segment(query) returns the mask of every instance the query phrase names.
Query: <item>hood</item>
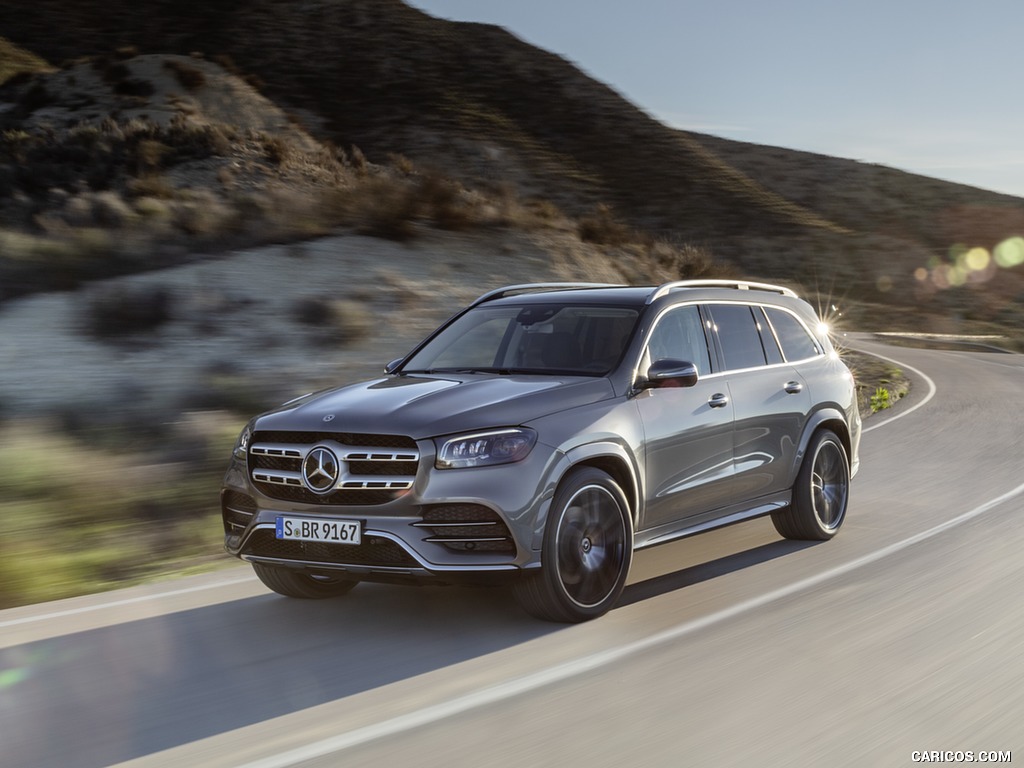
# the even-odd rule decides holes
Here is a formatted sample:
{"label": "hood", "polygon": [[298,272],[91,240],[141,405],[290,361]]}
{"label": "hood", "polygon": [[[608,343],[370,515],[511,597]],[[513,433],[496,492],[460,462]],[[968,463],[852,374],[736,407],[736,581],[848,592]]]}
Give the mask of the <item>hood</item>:
{"label": "hood", "polygon": [[606,378],[537,375],[447,374],[443,377],[434,375],[388,377],[313,394],[259,417],[256,430],[327,431],[403,435],[419,439],[495,427],[516,426],[553,413],[604,400],[614,395],[612,385]]}

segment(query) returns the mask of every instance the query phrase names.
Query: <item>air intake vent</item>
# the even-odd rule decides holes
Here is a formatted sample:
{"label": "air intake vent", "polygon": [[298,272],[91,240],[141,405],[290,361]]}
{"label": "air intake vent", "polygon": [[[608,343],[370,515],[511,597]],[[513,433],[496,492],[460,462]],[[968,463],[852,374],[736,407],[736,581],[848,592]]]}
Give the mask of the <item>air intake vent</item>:
{"label": "air intake vent", "polygon": [[443,544],[448,550],[460,552],[514,553],[516,548],[508,527],[500,516],[493,510],[486,506],[474,504],[449,504],[424,507],[422,511],[422,520],[412,525],[426,530],[431,534],[427,541]]}

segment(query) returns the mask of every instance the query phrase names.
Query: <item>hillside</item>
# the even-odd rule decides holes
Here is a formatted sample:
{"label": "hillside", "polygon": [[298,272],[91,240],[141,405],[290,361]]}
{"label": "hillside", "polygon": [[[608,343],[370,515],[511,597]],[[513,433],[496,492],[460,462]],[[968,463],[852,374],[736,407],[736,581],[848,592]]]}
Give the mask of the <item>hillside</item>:
{"label": "hillside", "polygon": [[539,50],[497,27],[437,20],[396,0],[317,0],[299,5],[281,0],[214,0],[196,10],[163,0],[150,3],[142,15],[129,0],[98,3],[72,0],[12,0],[0,6],[0,27],[12,41],[53,63],[90,55],[106,55],[129,46],[142,53],[201,53],[207,58],[228,62],[317,139],[382,164],[398,153],[420,168],[434,168],[483,195],[552,203],[571,217],[583,217],[605,203],[625,222],[656,238],[698,246],[742,272],[798,282],[808,291],[840,291],[844,297],[898,309],[914,305],[906,320],[920,324],[920,309],[933,317],[1020,326],[1024,278],[1018,269],[969,268],[963,258],[972,246],[991,250],[1008,238],[1024,234],[1024,200],[847,160],[739,143],[667,128],[559,56]]}

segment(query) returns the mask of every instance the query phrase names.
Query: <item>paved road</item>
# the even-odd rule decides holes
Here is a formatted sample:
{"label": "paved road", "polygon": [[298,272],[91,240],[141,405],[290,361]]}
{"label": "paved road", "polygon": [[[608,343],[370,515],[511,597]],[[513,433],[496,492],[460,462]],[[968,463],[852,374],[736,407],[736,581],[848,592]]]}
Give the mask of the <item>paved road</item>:
{"label": "paved road", "polygon": [[911,765],[914,751],[1011,752],[1024,761],[1024,423],[1024,356],[897,349],[858,339],[856,346],[897,358],[915,381],[912,393],[894,415],[869,418],[847,524],[833,542],[812,545],[780,540],[767,520],[756,521],[640,553],[620,607],[599,621],[572,627],[540,624],[523,615],[502,590],[362,586],[338,601],[307,603],[271,596],[243,567],[213,575],[0,613],[0,766],[202,765],[215,766],[452,766]]}

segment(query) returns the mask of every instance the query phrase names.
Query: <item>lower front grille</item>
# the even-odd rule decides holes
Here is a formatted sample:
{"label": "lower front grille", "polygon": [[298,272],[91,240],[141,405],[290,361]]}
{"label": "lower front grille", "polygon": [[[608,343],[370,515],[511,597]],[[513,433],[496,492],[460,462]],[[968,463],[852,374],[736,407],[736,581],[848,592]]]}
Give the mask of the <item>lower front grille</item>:
{"label": "lower front grille", "polygon": [[222,492],[221,500],[222,506],[222,515],[225,534],[230,535],[240,534],[249,524],[257,510],[256,502],[249,496],[240,492],[228,489]]}
{"label": "lower front grille", "polygon": [[514,541],[505,522],[494,510],[479,504],[462,503],[426,506],[422,510],[422,521],[412,525],[429,531],[431,535],[426,541],[443,544],[448,550],[455,552],[469,552],[514,553],[516,549]]}
{"label": "lower front grille", "polygon": [[374,567],[419,567],[419,563],[401,547],[388,539],[369,537],[361,545],[349,545],[279,540],[271,530],[260,530],[253,533],[240,554],[245,555],[303,562]]}

